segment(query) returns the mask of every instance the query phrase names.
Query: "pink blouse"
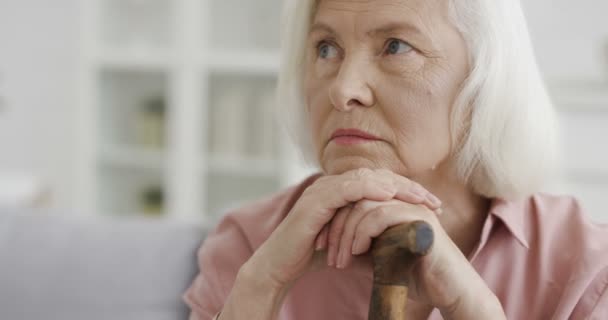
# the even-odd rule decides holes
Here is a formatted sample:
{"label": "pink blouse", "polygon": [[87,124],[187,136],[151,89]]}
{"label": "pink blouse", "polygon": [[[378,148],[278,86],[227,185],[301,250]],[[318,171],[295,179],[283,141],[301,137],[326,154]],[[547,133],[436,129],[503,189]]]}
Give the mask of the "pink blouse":
{"label": "pink blouse", "polygon": [[[501,302],[508,319],[608,319],[608,225],[594,224],[583,214],[578,202],[572,198],[538,194],[522,201],[493,200],[478,243],[469,260]],[[315,180],[314,175],[299,184],[265,199],[227,214],[208,236],[198,253],[200,272],[183,297],[192,310],[191,320],[211,320],[218,314],[233,285],[238,270],[281,222],[305,188]],[[303,275],[287,294],[279,314],[278,320],[316,320],[367,319],[372,283],[371,264],[357,264],[342,271],[329,268]],[[436,308],[430,316],[431,320],[443,319]]]}

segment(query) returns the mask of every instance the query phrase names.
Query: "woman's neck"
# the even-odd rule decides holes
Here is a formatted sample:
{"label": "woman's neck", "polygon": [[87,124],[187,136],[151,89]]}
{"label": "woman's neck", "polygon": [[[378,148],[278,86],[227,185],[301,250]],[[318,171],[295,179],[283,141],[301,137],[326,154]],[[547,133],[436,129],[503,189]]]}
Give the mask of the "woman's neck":
{"label": "woman's neck", "polygon": [[488,215],[490,204],[490,199],[476,195],[464,188],[457,190],[446,190],[446,192],[439,191],[438,197],[443,201],[443,213],[439,219],[442,225],[450,237],[463,253],[466,257],[472,252],[479,241],[483,225]]}
{"label": "woman's neck", "polygon": [[463,253],[466,257],[472,252],[479,241],[482,229],[490,208],[491,200],[476,193],[468,186],[462,183],[459,178],[452,174],[440,174],[440,172],[435,172],[433,179],[425,184],[420,181],[427,189],[441,200],[443,213],[439,218],[442,225],[450,237]]}

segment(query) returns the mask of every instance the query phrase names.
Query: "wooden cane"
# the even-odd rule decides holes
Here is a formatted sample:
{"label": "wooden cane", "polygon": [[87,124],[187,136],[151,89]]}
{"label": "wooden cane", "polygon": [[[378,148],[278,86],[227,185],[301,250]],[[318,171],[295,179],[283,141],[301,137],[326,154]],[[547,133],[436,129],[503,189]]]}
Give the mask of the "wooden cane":
{"label": "wooden cane", "polygon": [[430,251],[434,240],[433,230],[429,224],[423,221],[415,221],[415,222],[399,225],[390,228],[374,240],[372,250],[374,277],[368,320],[406,320],[405,313],[408,294],[407,279],[412,270],[417,259]]}

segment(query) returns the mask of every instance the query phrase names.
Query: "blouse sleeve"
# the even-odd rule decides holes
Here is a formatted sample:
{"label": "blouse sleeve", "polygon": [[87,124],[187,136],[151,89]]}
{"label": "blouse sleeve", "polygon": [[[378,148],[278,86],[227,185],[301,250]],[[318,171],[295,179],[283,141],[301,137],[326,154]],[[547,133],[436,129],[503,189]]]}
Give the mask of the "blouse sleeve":
{"label": "blouse sleeve", "polygon": [[595,278],[587,288],[575,308],[571,318],[574,319],[587,319],[591,320],[608,319],[608,267],[605,267]]}
{"label": "blouse sleeve", "polygon": [[191,310],[190,320],[214,320],[220,312],[227,297],[234,283],[237,274],[240,268],[251,256],[253,251],[240,225],[230,216],[226,216],[214,231],[209,234],[198,252],[198,262],[199,272],[191,285],[183,295],[184,300]]}
{"label": "blouse sleeve", "polygon": [[589,319],[607,319],[608,317],[608,292],[605,286],[604,290],[598,300],[596,304],[591,311]]}

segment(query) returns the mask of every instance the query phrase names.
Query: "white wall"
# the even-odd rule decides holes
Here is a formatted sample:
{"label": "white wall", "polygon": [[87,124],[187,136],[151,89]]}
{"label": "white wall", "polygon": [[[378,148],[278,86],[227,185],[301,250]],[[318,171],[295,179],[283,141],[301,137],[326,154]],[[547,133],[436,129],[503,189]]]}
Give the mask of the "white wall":
{"label": "white wall", "polygon": [[0,0],[0,93],[4,96],[5,106],[0,112],[0,180],[6,172],[14,174],[27,173],[45,180],[53,190],[51,205],[56,208],[70,207],[74,179],[75,125],[76,84],[78,49],[77,0]]}
{"label": "white wall", "polygon": [[[605,146],[605,140],[608,135],[608,80],[608,21],[605,16],[608,11],[608,1],[588,0],[575,1],[567,0],[538,0],[528,1],[522,0],[540,68],[549,84],[568,83],[572,85],[549,87],[559,110],[564,157],[565,179],[548,189],[553,192],[572,194],[581,200],[583,206],[588,214],[597,221],[608,222],[608,212],[605,208],[605,199],[608,193],[608,150]],[[557,97],[565,95],[569,97],[567,102]],[[589,100],[594,107],[584,106]],[[580,90],[572,90],[568,87],[579,87]]]}
{"label": "white wall", "polygon": [[521,0],[523,5],[532,37],[533,44],[539,59],[539,65],[547,78],[605,78],[608,71],[608,22],[606,16],[608,12],[608,1],[602,0]]}

